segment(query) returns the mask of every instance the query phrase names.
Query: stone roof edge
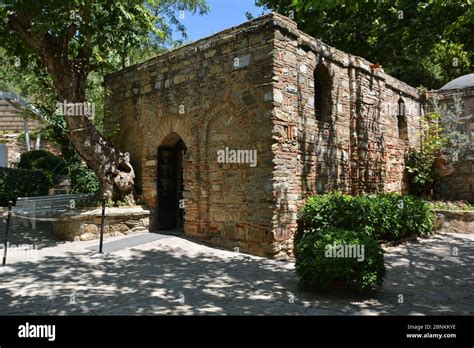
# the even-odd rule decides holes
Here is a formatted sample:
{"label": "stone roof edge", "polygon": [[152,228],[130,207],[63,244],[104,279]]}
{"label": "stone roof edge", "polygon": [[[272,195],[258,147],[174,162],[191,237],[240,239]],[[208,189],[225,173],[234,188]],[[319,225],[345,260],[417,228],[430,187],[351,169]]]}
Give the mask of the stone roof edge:
{"label": "stone roof edge", "polygon": [[184,45],[170,50],[140,63],[136,64],[130,66],[106,75],[106,78],[118,76],[125,74],[128,72],[135,71],[148,66],[153,65],[161,61],[184,54],[191,51],[202,50],[210,48],[213,44],[230,36],[249,31],[252,31],[256,29],[269,24],[274,17],[281,17],[286,18],[274,12],[261,16],[241,24],[202,38]]}
{"label": "stone roof edge", "polygon": [[[355,68],[360,69],[378,78],[385,80],[386,85],[389,85],[393,89],[415,98],[419,98],[419,94],[415,88],[383,72],[372,71],[370,67],[372,63],[364,58],[346,53],[326,44],[320,40],[309,35],[298,29],[296,22],[289,18],[274,12],[267,14],[233,27],[227,29],[166,52],[141,63],[136,64],[106,75],[105,79],[123,75],[129,72],[136,71],[149,66],[154,65],[164,60],[191,52],[195,52],[208,49],[214,44],[219,41],[242,32],[252,31],[265,26],[276,27],[282,29],[296,37],[302,46],[307,46],[317,54],[320,50],[320,46],[322,43],[327,50],[324,56],[329,60],[335,61],[344,66],[351,66]],[[340,56],[347,56],[351,61],[342,61],[335,58],[336,53]]]}
{"label": "stone roof edge", "polygon": [[[325,51],[323,54],[326,59],[336,62],[345,67],[351,67],[365,71],[365,72],[385,81],[385,84],[397,91],[415,98],[421,97],[416,88],[384,72],[370,69],[371,62],[364,58],[359,56],[353,55],[326,44],[322,41],[311,36],[297,28],[297,23],[288,18],[279,14],[275,14],[274,19],[275,26],[280,27],[297,38],[301,46],[305,46],[311,49],[314,53],[318,54],[320,51],[321,43],[325,47]],[[339,60],[337,56],[346,56],[348,60]]]}

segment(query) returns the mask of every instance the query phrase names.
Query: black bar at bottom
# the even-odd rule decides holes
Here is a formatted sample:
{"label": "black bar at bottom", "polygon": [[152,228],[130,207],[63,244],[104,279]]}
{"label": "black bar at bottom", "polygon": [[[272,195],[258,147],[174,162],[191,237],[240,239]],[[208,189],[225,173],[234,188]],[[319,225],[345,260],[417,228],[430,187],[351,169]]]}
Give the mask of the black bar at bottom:
{"label": "black bar at bottom", "polygon": [[[4,317],[0,318],[0,344],[2,348],[18,344],[25,345],[41,343],[48,344],[130,344],[137,345],[150,343],[171,344],[260,344],[284,344],[290,347],[296,344],[378,344],[402,344],[434,346],[440,345],[472,347],[474,340],[474,316],[460,316],[366,317],[334,317],[330,316],[320,317],[193,317],[186,316],[150,317]],[[46,338],[20,338],[19,333],[20,325],[55,325],[55,339],[52,343]],[[422,336],[427,333],[454,334],[457,336],[437,338]],[[407,336],[420,333],[421,337]]]}

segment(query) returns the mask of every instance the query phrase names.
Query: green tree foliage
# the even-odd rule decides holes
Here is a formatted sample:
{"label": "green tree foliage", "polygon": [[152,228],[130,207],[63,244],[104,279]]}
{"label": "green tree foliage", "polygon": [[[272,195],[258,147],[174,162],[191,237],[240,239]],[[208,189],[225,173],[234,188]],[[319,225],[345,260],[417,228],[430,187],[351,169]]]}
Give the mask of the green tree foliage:
{"label": "green tree foliage", "polygon": [[472,118],[472,114],[464,114],[463,100],[454,94],[453,101],[453,105],[439,104],[436,96],[429,101],[435,111],[421,117],[420,121],[421,127],[421,148],[410,151],[406,167],[410,184],[410,190],[412,194],[422,196],[427,196],[431,195],[440,176],[439,168],[436,166],[448,166],[452,168],[459,161],[465,160],[470,152],[472,144],[465,124]]}
{"label": "green tree foliage", "polygon": [[458,76],[469,73],[474,52],[474,13],[472,0],[384,0],[256,0],[257,4],[272,10],[294,18],[300,29],[330,45],[349,53],[364,57],[375,63],[381,64],[386,72],[414,86],[422,85],[431,89],[437,89]]}
{"label": "green tree foliage", "polygon": [[[173,30],[176,30],[186,37],[185,27],[178,20],[180,11],[206,13],[207,7],[204,0],[153,0],[131,1],[125,0],[111,1],[89,0],[40,0],[36,1],[16,0],[0,0],[0,20],[10,25],[1,25],[0,32],[3,40],[1,46],[7,50],[10,56],[20,58],[22,62],[43,58],[31,52],[40,44],[49,43],[51,48],[62,49],[66,48],[69,60],[76,59],[75,64],[82,64],[79,58],[90,54],[87,63],[89,71],[96,71],[106,67],[116,68],[117,61],[122,64],[128,56],[133,64],[133,58],[152,47],[157,48],[178,44],[172,37]],[[37,43],[31,41],[27,43],[31,48],[26,47],[15,32],[11,30],[23,24],[31,26],[33,37],[38,39]],[[16,20],[11,21],[13,13]]]}
{"label": "green tree foliage", "polygon": [[[121,175],[121,171],[110,172],[107,168],[131,167],[124,156],[105,140],[104,128],[103,99],[107,92],[101,86],[103,75],[125,65],[137,63],[167,48],[182,43],[173,39],[172,33],[176,30],[186,39],[185,29],[178,19],[181,11],[204,13],[208,10],[204,0],[154,0],[132,1],[125,0],[113,1],[85,0],[40,0],[36,1],[16,0],[0,0],[0,22],[7,24],[0,26],[0,63],[1,87],[26,95],[46,116],[50,124],[46,132],[54,135],[63,148],[63,153],[69,165],[77,169],[78,162],[84,162],[93,169],[100,181],[102,191],[118,193],[122,196],[131,194],[128,187],[133,186],[133,175],[122,181],[126,185],[119,187],[114,178]],[[92,121],[84,117],[65,117],[56,113],[56,103],[64,99],[68,102],[93,102],[96,107],[96,116]],[[73,133],[69,130],[80,128],[85,130]],[[84,169],[71,172],[83,173]]]}
{"label": "green tree foliage", "polygon": [[453,165],[460,161],[466,160],[472,151],[472,141],[469,135],[470,131],[468,125],[473,117],[474,113],[466,113],[468,109],[464,107],[464,102],[459,95],[453,95],[453,105],[439,104],[436,94],[432,99],[431,105],[432,103],[435,113],[439,114],[442,136],[444,139],[445,143],[442,149],[443,157],[448,164]]}
{"label": "green tree foliage", "polygon": [[426,196],[430,195],[436,181],[439,177],[435,169],[436,154],[442,150],[446,143],[446,139],[443,135],[440,123],[440,115],[434,111],[420,118],[421,128],[421,145],[420,149],[413,149],[408,155],[408,159],[406,165],[410,186],[410,192],[415,195],[420,196]]}

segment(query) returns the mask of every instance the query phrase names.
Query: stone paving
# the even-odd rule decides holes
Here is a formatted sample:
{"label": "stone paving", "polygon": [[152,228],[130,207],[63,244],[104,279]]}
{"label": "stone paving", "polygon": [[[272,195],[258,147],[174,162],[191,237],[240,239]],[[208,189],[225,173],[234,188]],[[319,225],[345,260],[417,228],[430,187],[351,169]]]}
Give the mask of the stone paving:
{"label": "stone paving", "polygon": [[[33,242],[41,246],[36,259],[30,257],[9,258],[7,266],[0,266],[0,315],[232,315],[417,315],[474,314],[474,234],[436,234],[430,238],[386,248],[386,264],[388,271],[382,289],[365,294],[351,293],[343,290],[315,293],[299,291],[293,262],[273,260],[211,248],[176,236],[170,236],[144,244],[100,255],[88,249],[98,241],[59,243],[50,240],[50,235],[40,227],[33,239],[29,230],[14,230],[11,243]],[[121,236],[106,241],[119,240]]]}

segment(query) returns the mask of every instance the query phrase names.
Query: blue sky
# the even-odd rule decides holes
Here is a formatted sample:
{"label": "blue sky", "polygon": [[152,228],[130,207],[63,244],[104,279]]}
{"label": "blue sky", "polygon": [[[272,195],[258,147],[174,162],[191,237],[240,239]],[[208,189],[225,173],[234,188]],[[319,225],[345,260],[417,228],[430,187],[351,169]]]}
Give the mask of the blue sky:
{"label": "blue sky", "polygon": [[199,14],[193,15],[187,12],[181,22],[187,27],[188,41],[194,41],[201,38],[218,32],[230,27],[244,23],[247,20],[245,16],[246,11],[250,12],[255,17],[259,16],[263,13],[263,8],[255,6],[255,0],[207,0],[207,3],[210,9],[207,15],[200,16]]}

